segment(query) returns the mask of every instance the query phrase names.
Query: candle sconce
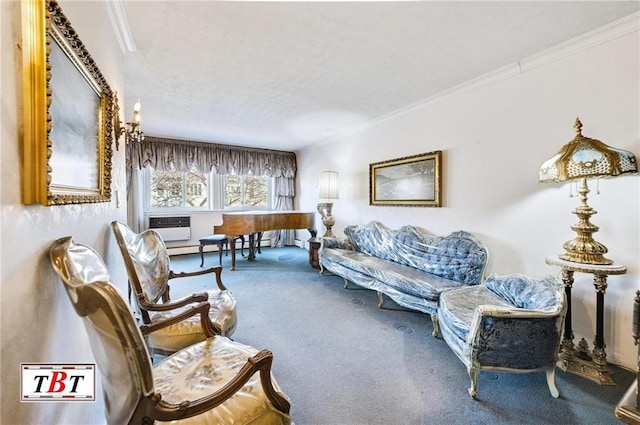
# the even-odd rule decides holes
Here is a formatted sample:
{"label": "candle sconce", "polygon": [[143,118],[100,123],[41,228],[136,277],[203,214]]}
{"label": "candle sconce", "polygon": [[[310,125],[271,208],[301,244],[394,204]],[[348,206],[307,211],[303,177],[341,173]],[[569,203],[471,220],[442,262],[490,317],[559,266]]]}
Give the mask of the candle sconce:
{"label": "candle sconce", "polygon": [[141,121],[140,117],[141,103],[139,99],[134,106],[132,120],[124,125],[120,122],[119,108],[117,92],[114,97],[114,109],[113,114],[115,123],[114,126],[116,150],[119,150],[119,139],[124,133],[125,137],[125,143],[134,142],[140,142],[144,140],[144,134],[139,126]]}

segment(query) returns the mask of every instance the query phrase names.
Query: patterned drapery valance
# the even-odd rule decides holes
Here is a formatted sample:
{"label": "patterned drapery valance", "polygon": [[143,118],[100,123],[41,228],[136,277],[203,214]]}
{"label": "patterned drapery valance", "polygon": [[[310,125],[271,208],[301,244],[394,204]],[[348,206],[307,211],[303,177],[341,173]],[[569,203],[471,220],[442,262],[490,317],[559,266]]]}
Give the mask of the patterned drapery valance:
{"label": "patterned drapery valance", "polygon": [[264,175],[272,177],[279,177],[294,178],[296,173],[296,153],[255,148],[249,148],[211,143],[187,141],[147,136],[141,143],[135,142],[127,144],[127,167],[132,169],[150,166],[158,170],[190,171],[195,170],[202,172],[212,171],[222,175],[234,174],[239,175]]}

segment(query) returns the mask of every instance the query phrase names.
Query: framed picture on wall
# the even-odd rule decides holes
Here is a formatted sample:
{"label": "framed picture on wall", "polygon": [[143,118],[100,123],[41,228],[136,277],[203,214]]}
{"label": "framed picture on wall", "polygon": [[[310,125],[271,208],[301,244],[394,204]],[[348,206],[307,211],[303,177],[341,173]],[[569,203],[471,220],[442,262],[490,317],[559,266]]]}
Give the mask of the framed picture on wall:
{"label": "framed picture on wall", "polygon": [[23,187],[23,203],[28,204],[37,203],[48,205],[106,202],[111,200],[111,183],[114,95],[94,61],[56,2],[51,0],[26,0],[22,2],[24,72],[24,102]]}
{"label": "framed picture on wall", "polygon": [[441,207],[441,151],[426,153],[369,164],[369,195],[370,205],[387,206],[408,206]]}

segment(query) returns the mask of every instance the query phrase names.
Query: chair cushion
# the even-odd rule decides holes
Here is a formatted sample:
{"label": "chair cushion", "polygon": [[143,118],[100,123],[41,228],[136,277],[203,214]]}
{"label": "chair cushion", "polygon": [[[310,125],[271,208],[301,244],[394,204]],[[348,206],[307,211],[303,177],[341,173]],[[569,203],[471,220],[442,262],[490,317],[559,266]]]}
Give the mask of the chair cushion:
{"label": "chair cushion", "polygon": [[224,235],[212,235],[210,236],[204,237],[198,240],[202,244],[208,244],[206,243],[213,244],[217,244],[224,243],[228,241],[227,237]]}
{"label": "chair cushion", "polygon": [[[259,352],[254,348],[232,341],[225,337],[215,337],[184,349],[158,363],[153,369],[155,391],[161,395],[163,400],[169,403],[179,403],[185,400],[195,400],[219,389],[240,371],[248,358]],[[260,379],[260,373],[255,373],[243,388],[219,406],[200,415],[170,423],[189,425],[207,425],[244,424],[259,425],[266,424],[273,425],[280,424],[285,425],[291,423],[290,417],[274,408],[264,393]],[[274,389],[282,393],[276,381],[272,379]],[[167,424],[157,420],[155,424]]]}
{"label": "chair cushion", "polygon": [[[173,352],[205,339],[205,335],[203,334],[200,319],[200,315],[194,315],[188,319],[151,333],[147,337],[150,346],[159,349],[169,352]],[[236,300],[229,291],[211,290],[207,291],[209,295],[208,300],[211,306],[209,316],[212,322],[221,329],[222,335],[229,336],[234,332],[237,321],[237,317]],[[153,312],[150,320],[155,321],[174,316],[177,313],[189,307],[172,310],[168,312]]]}
{"label": "chair cushion", "polygon": [[458,338],[463,341],[467,341],[471,326],[474,319],[477,305],[491,305],[509,308],[513,308],[513,305],[494,293],[483,285],[470,286],[443,292],[440,297],[440,305],[438,309],[439,318],[441,323],[445,323]]}

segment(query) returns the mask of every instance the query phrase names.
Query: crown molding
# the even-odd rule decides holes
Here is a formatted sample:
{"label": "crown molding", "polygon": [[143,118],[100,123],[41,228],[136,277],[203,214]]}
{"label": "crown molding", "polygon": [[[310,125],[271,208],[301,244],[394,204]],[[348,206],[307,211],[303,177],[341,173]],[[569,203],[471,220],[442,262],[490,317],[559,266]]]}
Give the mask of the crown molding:
{"label": "crown molding", "polygon": [[125,53],[130,52],[132,53],[137,51],[133,36],[130,27],[124,4],[124,0],[111,0],[107,2],[108,6],[109,14],[113,26],[122,51]]}
{"label": "crown molding", "polygon": [[526,72],[561,60],[578,53],[598,46],[635,32],[640,32],[640,11],[628,16],[542,51],[455,86],[427,98],[374,119],[348,132],[332,136],[320,142],[324,143],[331,142],[367,129],[383,121],[397,117],[430,104],[436,101],[455,96],[500,82]]}
{"label": "crown molding", "polygon": [[640,12],[638,12],[587,33],[528,57],[519,61],[523,72],[561,60],[572,55],[580,52],[614,40],[632,33],[640,31]]}

